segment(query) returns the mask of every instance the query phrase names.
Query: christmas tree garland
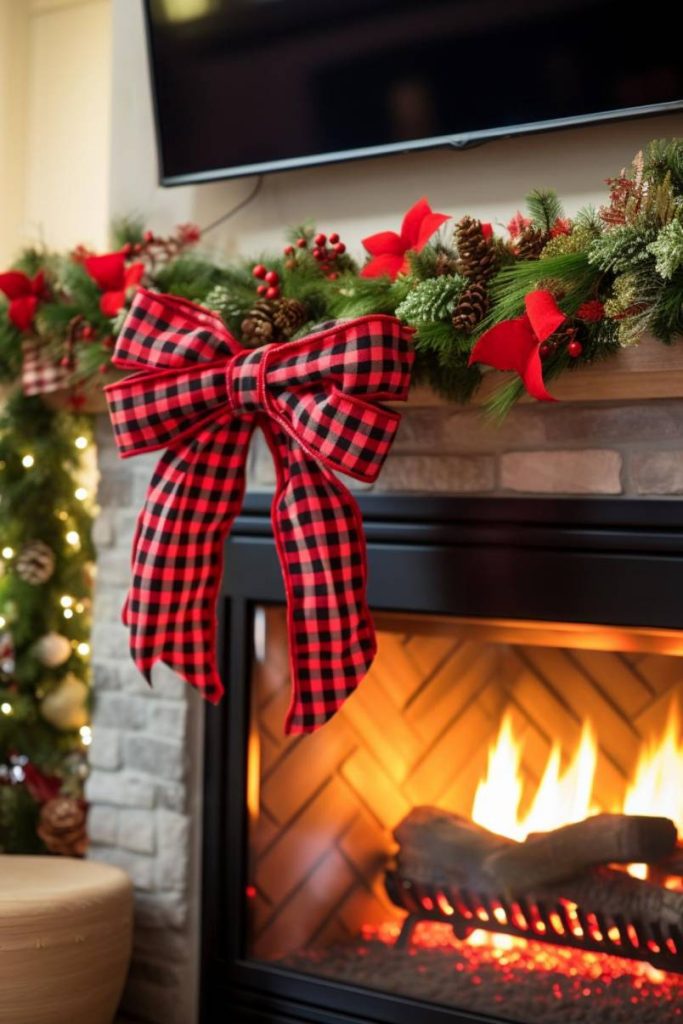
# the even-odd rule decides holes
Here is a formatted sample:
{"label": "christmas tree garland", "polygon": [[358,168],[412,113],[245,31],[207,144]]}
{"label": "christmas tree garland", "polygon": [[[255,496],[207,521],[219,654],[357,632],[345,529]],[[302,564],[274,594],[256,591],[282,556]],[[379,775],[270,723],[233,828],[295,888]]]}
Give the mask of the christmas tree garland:
{"label": "christmas tree garland", "polygon": [[[293,231],[282,252],[226,265],[198,253],[199,230],[187,224],[165,239],[128,222],[115,229],[115,250],[102,256],[81,248],[66,254],[29,250],[0,279],[0,381],[19,386],[6,405],[0,427],[0,849],[44,848],[77,852],[83,843],[81,792],[84,744],[89,739],[83,704],[88,678],[89,563],[92,557],[88,500],[78,479],[91,434],[82,411],[109,369],[114,340],[138,285],[187,298],[213,308],[243,345],[256,346],[300,338],[322,322],[388,312],[414,328],[415,376],[452,401],[467,402],[480,385],[487,366],[517,370],[517,377],[503,383],[488,404],[500,416],[525,392],[548,398],[546,384],[563,372],[607,357],[648,334],[669,345],[683,332],[683,140],[656,140],[609,184],[605,205],[567,217],[555,192],[536,189],[502,232],[470,216],[454,224],[422,199],[406,213],[400,232],[385,231],[363,240],[369,258],[359,267],[336,232],[323,235],[308,225]],[[69,412],[52,411],[41,398],[53,392],[65,397]]]}

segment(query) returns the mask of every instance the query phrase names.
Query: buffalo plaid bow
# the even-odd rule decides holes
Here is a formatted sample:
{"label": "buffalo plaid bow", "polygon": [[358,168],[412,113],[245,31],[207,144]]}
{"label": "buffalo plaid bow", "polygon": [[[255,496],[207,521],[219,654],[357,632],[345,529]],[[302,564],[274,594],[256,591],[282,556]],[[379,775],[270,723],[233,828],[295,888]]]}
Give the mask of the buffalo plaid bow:
{"label": "buffalo plaid bow", "polygon": [[278,473],[272,510],[273,528],[286,587],[293,694],[284,729],[290,733],[310,732],[332,716],[368,670],[377,646],[365,597],[366,563],[361,517],[355,500],[334,475],[337,471],[367,482],[375,480],[398,427],[399,415],[368,400],[406,398],[413,355],[409,331],[392,317],[377,315],[344,322],[300,340],[253,350],[242,349],[215,313],[184,300],[139,289],[118,340],[113,360],[115,366],[142,371],[106,388],[116,440],[122,457],[164,448],[138,520],[133,547],[132,583],[122,617],[130,628],[132,656],[148,680],[154,661],[163,660],[216,704],[224,691],[215,666],[215,611],[225,539],[242,502],[248,445],[255,424],[265,432]]}

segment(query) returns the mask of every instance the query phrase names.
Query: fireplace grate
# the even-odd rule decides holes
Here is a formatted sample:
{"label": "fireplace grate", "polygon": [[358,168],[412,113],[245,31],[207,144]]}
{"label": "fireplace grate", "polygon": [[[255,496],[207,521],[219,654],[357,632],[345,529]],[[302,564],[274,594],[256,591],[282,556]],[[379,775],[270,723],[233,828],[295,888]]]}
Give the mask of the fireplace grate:
{"label": "fireplace grate", "polygon": [[683,974],[683,933],[677,925],[649,922],[616,914],[610,916],[595,912],[571,900],[562,898],[545,901],[522,897],[510,898],[459,888],[421,885],[402,877],[397,870],[389,870],[385,877],[386,890],[393,903],[408,912],[397,942],[399,948],[409,945],[416,925],[423,920],[450,924],[456,937],[462,941],[477,929],[568,947],[597,952],[646,962],[659,969]]}

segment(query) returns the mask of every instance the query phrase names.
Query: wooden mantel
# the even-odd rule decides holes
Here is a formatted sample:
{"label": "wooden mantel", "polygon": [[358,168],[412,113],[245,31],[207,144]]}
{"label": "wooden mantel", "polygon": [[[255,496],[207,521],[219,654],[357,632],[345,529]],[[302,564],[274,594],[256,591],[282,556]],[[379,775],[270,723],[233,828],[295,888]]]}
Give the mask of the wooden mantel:
{"label": "wooden mantel", "polygon": [[[593,365],[581,367],[564,373],[557,379],[548,383],[548,390],[557,400],[579,402],[683,398],[683,338],[670,347],[651,337],[646,337],[639,344],[625,349]],[[514,375],[492,371],[487,372],[483,383],[473,399],[473,404],[480,405],[487,401],[506,379],[511,379]],[[416,406],[448,405],[447,400],[434,393],[430,388],[420,386],[411,390],[409,404]],[[526,396],[522,401],[534,401]]]}
{"label": "wooden mantel", "polygon": [[[549,382],[548,389],[559,401],[588,402],[683,398],[683,338],[669,347],[651,337],[646,337],[639,344],[623,350],[601,362],[566,372],[556,380]],[[124,374],[114,371],[97,380],[86,389],[85,412],[104,412],[107,408],[102,389],[103,384],[121,378]],[[489,371],[472,401],[472,405],[483,405],[506,379],[512,379],[515,375]],[[408,404],[415,407],[453,406],[427,386],[418,386],[411,389]],[[68,407],[68,391],[45,396],[46,403],[57,408]],[[535,400],[525,396],[521,401],[530,402]]]}

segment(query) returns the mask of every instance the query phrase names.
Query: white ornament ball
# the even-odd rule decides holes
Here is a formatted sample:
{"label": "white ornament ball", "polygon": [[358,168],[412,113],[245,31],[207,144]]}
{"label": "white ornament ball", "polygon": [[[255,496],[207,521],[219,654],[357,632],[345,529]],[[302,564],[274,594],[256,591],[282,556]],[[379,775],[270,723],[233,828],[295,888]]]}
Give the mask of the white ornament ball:
{"label": "white ornament ball", "polygon": [[76,730],[87,724],[88,718],[86,707],[89,687],[73,673],[68,673],[60,682],[55,689],[48,693],[41,702],[40,709],[43,718],[56,728],[65,731]]}
{"label": "white ornament ball", "polygon": [[46,634],[37,641],[34,646],[35,655],[45,667],[54,668],[58,667],[66,662],[72,654],[71,640],[53,631]]}

